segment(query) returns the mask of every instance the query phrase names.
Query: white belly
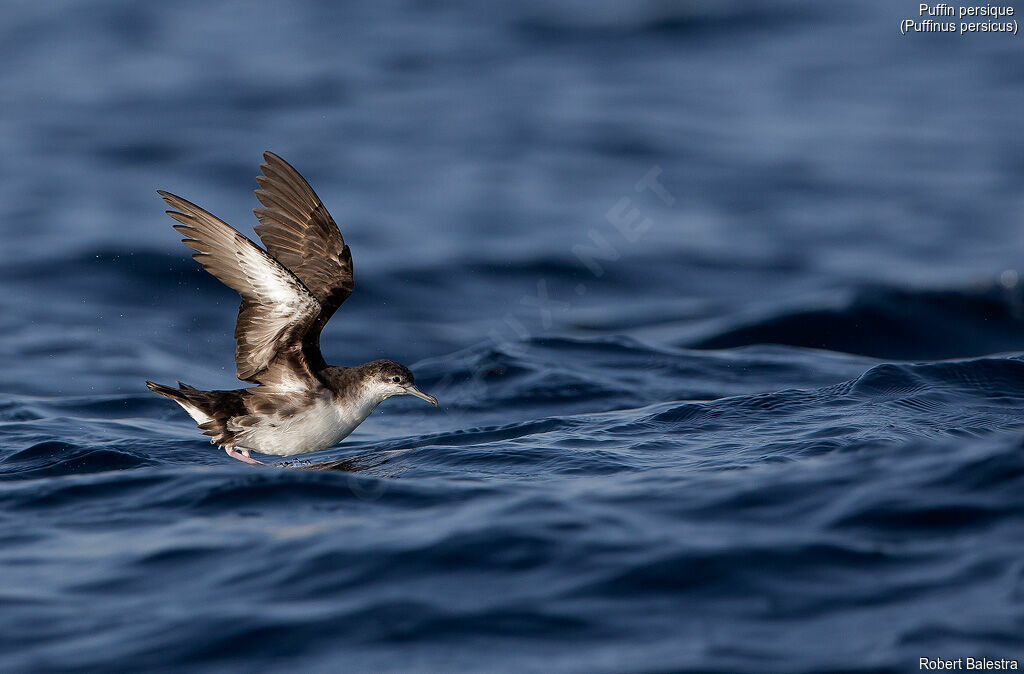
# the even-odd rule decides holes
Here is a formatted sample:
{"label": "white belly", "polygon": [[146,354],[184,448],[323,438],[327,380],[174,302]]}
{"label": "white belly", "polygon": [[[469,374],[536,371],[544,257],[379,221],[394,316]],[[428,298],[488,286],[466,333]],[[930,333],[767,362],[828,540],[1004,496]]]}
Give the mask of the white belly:
{"label": "white belly", "polygon": [[287,418],[269,417],[261,419],[258,423],[236,434],[236,447],[273,455],[288,456],[317,451],[331,447],[349,435],[372,411],[375,405],[361,405],[355,408],[343,409],[327,398],[322,398],[306,411],[291,415]]}

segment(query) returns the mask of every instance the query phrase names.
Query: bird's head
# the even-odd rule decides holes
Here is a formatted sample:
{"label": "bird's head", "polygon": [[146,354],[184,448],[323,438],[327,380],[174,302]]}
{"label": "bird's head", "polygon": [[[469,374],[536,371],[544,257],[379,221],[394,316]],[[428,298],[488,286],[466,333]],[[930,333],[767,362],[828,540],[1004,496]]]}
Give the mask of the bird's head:
{"label": "bird's head", "polygon": [[361,366],[367,369],[368,381],[373,390],[381,400],[397,395],[412,395],[438,406],[437,399],[421,391],[415,384],[413,373],[406,367],[396,362],[388,360],[378,360]]}

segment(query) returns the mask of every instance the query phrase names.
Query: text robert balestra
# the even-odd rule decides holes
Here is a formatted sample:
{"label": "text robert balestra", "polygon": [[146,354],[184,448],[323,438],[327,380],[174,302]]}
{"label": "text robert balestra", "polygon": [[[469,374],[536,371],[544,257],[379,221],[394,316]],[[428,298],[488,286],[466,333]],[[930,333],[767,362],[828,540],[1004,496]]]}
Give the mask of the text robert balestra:
{"label": "text robert balestra", "polygon": [[995,670],[1019,670],[1018,660],[1001,658],[997,659],[971,657],[951,659],[920,657],[919,662],[919,670],[941,671],[960,670],[980,671]]}

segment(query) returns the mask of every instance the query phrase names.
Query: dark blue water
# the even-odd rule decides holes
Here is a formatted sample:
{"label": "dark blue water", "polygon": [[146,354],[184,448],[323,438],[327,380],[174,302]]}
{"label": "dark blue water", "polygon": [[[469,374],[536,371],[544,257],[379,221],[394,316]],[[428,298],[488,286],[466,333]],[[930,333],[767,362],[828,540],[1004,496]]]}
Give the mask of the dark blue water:
{"label": "dark blue water", "polygon": [[[104,2],[6,6],[0,30],[0,234],[0,671],[746,672],[917,671],[918,657],[1024,658],[1024,169],[1024,42],[1008,35],[899,35],[917,3],[520,1],[516,3]],[[232,389],[235,297],[191,262],[154,190],[179,192],[251,234],[254,179],[263,149],[280,153],[309,178],[339,222],[355,258],[356,290],[323,335],[327,361],[349,365],[384,356],[408,363],[442,408],[390,399],[340,447],[283,467],[251,468],[212,448],[180,409],[144,389],[144,379]]]}

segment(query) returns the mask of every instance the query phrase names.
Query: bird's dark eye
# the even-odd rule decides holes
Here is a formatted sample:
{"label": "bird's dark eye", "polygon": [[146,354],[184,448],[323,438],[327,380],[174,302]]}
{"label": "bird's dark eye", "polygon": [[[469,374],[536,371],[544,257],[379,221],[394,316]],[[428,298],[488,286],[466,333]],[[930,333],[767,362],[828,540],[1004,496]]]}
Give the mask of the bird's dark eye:
{"label": "bird's dark eye", "polygon": [[391,381],[395,383],[399,383],[401,379],[399,376],[393,376],[391,379]]}

